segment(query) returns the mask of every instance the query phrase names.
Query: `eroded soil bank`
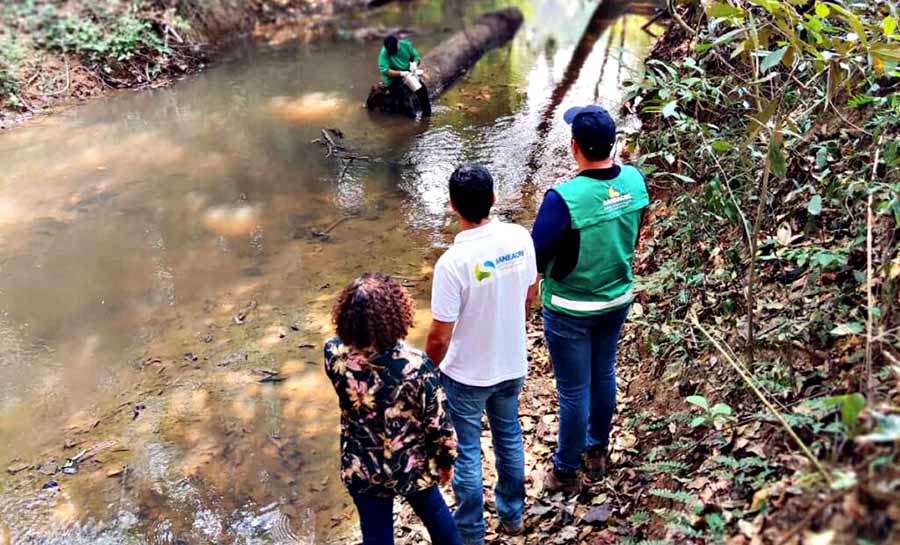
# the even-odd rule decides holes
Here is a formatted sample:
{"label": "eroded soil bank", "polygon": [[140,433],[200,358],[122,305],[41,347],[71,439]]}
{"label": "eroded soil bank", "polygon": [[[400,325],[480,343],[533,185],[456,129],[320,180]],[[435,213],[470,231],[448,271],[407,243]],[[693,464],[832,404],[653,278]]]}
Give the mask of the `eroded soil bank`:
{"label": "eroded soil bank", "polygon": [[110,94],[118,90],[165,86],[184,75],[197,72],[238,41],[252,34],[262,39],[303,45],[341,30],[358,39],[369,39],[372,33],[353,34],[352,29],[365,24],[364,20],[353,21],[353,17],[370,13],[370,2],[366,0],[140,0],[135,2],[122,0],[26,0],[0,4],[0,129],[12,127],[37,114],[55,111],[77,102]]}

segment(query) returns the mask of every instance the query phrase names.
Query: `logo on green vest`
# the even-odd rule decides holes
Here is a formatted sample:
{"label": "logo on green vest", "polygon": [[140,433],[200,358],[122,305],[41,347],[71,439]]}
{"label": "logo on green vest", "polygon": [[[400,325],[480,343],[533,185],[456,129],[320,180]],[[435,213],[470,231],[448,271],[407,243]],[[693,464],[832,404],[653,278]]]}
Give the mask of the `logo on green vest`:
{"label": "logo on green vest", "polygon": [[632,199],[631,193],[624,193],[618,189],[616,189],[614,185],[610,185],[608,192],[608,198],[603,201],[603,204],[607,211],[613,211],[628,206],[628,205]]}
{"label": "logo on green vest", "polygon": [[481,264],[476,264],[475,269],[475,277],[477,282],[482,282],[491,278],[496,270],[496,266],[493,261],[488,260]]}

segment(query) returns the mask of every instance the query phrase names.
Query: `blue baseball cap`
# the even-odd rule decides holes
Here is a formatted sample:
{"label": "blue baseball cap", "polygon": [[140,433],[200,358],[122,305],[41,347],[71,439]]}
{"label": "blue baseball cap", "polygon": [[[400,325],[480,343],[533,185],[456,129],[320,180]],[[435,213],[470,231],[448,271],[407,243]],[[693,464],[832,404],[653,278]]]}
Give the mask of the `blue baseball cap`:
{"label": "blue baseball cap", "polygon": [[606,109],[598,105],[589,105],[581,107],[573,107],[566,111],[563,117],[566,123],[572,126],[572,135],[584,153],[592,158],[605,158],[609,156],[616,141],[616,124],[612,117]]}

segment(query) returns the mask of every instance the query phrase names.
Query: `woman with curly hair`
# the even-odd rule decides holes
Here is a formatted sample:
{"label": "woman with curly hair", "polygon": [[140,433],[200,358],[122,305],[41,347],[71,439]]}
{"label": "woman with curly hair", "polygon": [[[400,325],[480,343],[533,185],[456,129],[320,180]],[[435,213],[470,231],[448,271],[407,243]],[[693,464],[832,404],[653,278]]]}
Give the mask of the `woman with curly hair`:
{"label": "woman with curly hair", "polygon": [[445,397],[432,362],[424,352],[411,348],[403,342],[413,322],[414,311],[411,297],[403,287],[386,275],[367,273],[350,283],[339,296],[333,308],[332,319],[338,336],[325,343],[325,369],[338,395],[341,412],[341,476],[358,509],[364,545],[393,545],[393,497],[402,495],[427,527],[434,545],[460,545],[461,541],[453,518],[436,485],[449,482],[456,455],[456,435],[444,407]]}

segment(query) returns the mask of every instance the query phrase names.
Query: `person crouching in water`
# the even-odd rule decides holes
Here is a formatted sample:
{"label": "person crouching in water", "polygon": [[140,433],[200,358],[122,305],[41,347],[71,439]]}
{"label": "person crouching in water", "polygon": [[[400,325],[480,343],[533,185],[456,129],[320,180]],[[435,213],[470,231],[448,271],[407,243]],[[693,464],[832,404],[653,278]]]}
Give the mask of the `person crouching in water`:
{"label": "person crouching in water", "polygon": [[332,319],[338,335],[325,344],[325,368],[338,396],[341,413],[341,477],[358,509],[364,545],[393,545],[393,498],[402,495],[425,524],[434,545],[462,545],[456,525],[437,485],[451,481],[457,446],[456,435],[445,407],[445,395],[432,362],[424,352],[412,348],[403,342],[413,322],[414,311],[411,297],[403,287],[387,275],[367,273],[350,283],[339,296],[332,310]]}
{"label": "person crouching in water", "polygon": [[[410,99],[411,90],[404,83],[403,78],[411,74],[410,62],[419,63],[421,59],[420,55],[409,40],[399,40],[393,33],[385,38],[379,56],[379,68],[385,85],[391,95],[404,110],[409,117],[415,118],[415,111]],[[431,105],[428,91],[423,82],[415,93],[424,117],[431,117]]]}

